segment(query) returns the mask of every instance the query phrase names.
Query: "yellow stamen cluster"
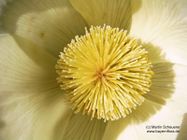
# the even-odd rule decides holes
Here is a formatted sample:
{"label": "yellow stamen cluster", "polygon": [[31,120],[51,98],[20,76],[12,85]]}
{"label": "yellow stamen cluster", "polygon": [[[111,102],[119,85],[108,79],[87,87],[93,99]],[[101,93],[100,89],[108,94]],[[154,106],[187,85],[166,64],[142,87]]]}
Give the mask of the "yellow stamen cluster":
{"label": "yellow stamen cluster", "polygon": [[57,80],[63,90],[66,90],[67,97],[71,103],[75,113],[81,112],[85,114],[89,115],[93,118],[108,120],[116,120],[125,116],[132,112],[137,106],[141,105],[144,100],[143,95],[148,92],[151,84],[152,70],[152,66],[148,59],[148,53],[140,43],[135,39],[128,36],[126,31],[104,25],[103,27],[98,26],[96,27],[91,27],[89,31],[86,28],[86,35],[79,37],[77,36],[60,54],[60,58],[57,63],[56,69],[59,76]]}

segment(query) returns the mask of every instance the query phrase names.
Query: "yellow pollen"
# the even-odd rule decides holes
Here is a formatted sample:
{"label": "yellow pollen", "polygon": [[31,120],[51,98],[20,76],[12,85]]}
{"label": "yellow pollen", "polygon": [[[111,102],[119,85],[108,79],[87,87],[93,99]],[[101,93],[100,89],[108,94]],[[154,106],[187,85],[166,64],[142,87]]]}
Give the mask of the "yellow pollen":
{"label": "yellow pollen", "polygon": [[94,118],[106,120],[116,120],[126,116],[143,103],[145,94],[148,93],[151,85],[151,79],[153,74],[152,69],[152,65],[148,58],[148,53],[142,45],[135,39],[127,35],[127,31],[104,25],[103,27],[99,26],[89,28],[89,32],[86,28],[86,34],[80,37],[76,36],[66,48],[60,53],[60,57],[57,62],[56,69],[58,76],[57,80],[63,90],[66,90],[67,97],[70,102],[75,113],[81,112]]}

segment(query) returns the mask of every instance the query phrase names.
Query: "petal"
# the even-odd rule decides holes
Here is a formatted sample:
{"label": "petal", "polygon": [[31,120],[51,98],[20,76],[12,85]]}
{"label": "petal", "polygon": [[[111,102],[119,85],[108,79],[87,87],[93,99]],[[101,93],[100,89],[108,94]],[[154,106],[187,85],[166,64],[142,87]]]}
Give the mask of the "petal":
{"label": "petal", "polygon": [[178,135],[176,140],[182,140],[187,139],[187,127],[186,129],[187,123],[187,113],[186,113],[183,118],[183,120],[181,126],[180,131]]}
{"label": "petal", "polygon": [[[61,133],[61,139],[58,140],[102,140],[102,139],[107,123],[106,124],[103,120],[99,120],[95,119],[91,120],[92,119],[88,116],[85,116],[81,114],[78,114],[70,113],[69,117],[70,118],[65,121],[66,123],[66,127],[61,131],[58,132]],[[62,128],[62,124],[60,122],[59,127],[60,128]]]}
{"label": "petal", "polygon": [[[141,39],[146,42],[150,42],[157,46],[159,46],[163,51],[164,52],[167,59],[172,62],[183,64],[187,64],[187,52],[186,48],[187,42],[187,14],[183,12],[187,8],[187,3],[183,0],[142,0],[140,8],[134,15],[133,13],[131,28],[130,33],[134,36]],[[136,2],[135,0],[132,4],[132,11],[137,10],[136,6]]]}
{"label": "petal", "polygon": [[40,0],[40,3],[36,0],[17,0],[8,4],[6,7],[2,18],[4,27],[9,33],[15,34],[20,37],[24,38],[47,50],[57,57],[59,53],[63,48],[65,46],[77,35],[84,33],[84,29],[86,25],[83,19],[70,5],[67,0]]}
{"label": "petal", "polygon": [[[54,81],[52,82],[56,81],[56,76],[54,68],[55,61],[56,59],[48,54],[42,50],[42,51],[35,46],[20,38],[19,39],[20,41],[24,43],[24,47],[19,46],[19,45],[12,36],[11,36],[7,34],[4,34],[0,36],[0,49],[1,57],[0,61],[1,69],[1,81],[5,84],[4,80],[8,82],[8,80],[14,84],[13,80],[18,80],[23,81],[22,83],[26,82],[22,80],[28,80],[28,82],[36,80],[35,78],[41,78],[39,82],[42,80],[47,79],[45,80],[50,79],[50,81],[48,82]],[[34,84],[38,86],[38,83]],[[17,78],[18,79],[13,79],[13,78]]]}
{"label": "petal", "polygon": [[[55,97],[42,97],[31,95],[32,96],[24,95],[20,95],[16,92],[13,93],[18,95],[17,96],[15,95],[6,93],[6,98],[1,98],[1,105],[0,103],[1,109],[1,121],[3,125],[1,128],[0,137],[2,137],[2,140],[13,140],[11,139],[18,140],[54,140],[55,134],[56,134],[55,129],[59,122],[66,114],[66,106],[62,97],[63,96]],[[43,94],[50,94],[47,92],[43,92]],[[37,94],[35,90],[30,92],[34,92]],[[24,90],[23,92],[26,94],[26,92]],[[54,90],[52,93],[55,94]],[[27,93],[27,94],[31,94],[32,93]],[[37,93],[40,94],[42,93]]]}
{"label": "petal", "polygon": [[0,16],[2,14],[2,10],[3,8],[6,4],[6,0],[1,0],[0,3]]}
{"label": "petal", "polygon": [[[123,140],[127,139],[138,140],[143,139],[148,140],[146,139],[156,140],[160,139],[161,140],[176,140],[176,138],[180,129],[181,128],[174,128],[176,129],[169,128],[171,129],[166,129],[167,126],[172,127],[180,127],[182,118],[184,116],[180,115],[173,115],[170,110],[170,113],[167,112],[169,111],[162,111],[162,113],[157,114],[155,117],[148,121],[142,124],[137,124],[137,122],[136,121],[132,121],[131,125],[126,128],[116,139],[117,140]],[[152,129],[151,128],[152,126],[154,127],[154,126],[158,128]],[[164,132],[157,132],[159,131],[166,131]],[[169,110],[167,109],[166,109],[164,110]],[[135,118],[132,119],[135,120]],[[159,120],[161,119],[162,121]],[[166,114],[168,115],[165,115]],[[153,131],[155,132],[152,132]],[[172,131],[174,132],[171,132]]]}
{"label": "petal", "polygon": [[[53,140],[52,136],[54,132],[54,128],[63,115],[66,109],[62,93],[59,89],[55,79],[53,71],[46,69],[46,65],[40,65],[42,61],[38,62],[36,60],[39,56],[37,50],[31,51],[29,55],[25,53],[29,50],[22,50],[11,36],[7,35],[1,35],[0,38],[0,57],[1,55],[0,64],[0,121],[3,125],[0,129],[1,130],[0,137],[4,140],[39,140],[43,139],[48,140]],[[35,60],[32,59],[30,57],[32,53],[36,54]],[[49,59],[43,55],[39,57]],[[50,63],[50,61],[47,62]]]}
{"label": "petal", "polygon": [[100,25],[107,24],[113,27],[118,27],[127,29],[128,28],[131,21],[131,11],[130,0],[78,0],[80,1],[74,0],[70,0],[70,1],[75,9],[81,14],[88,23],[90,25]]}
{"label": "petal", "polygon": [[[167,128],[166,130],[166,126],[172,127],[174,126],[178,126],[180,127],[182,123],[183,118],[186,112],[187,112],[186,105],[187,107],[187,102],[186,87],[184,86],[187,81],[187,68],[186,66],[178,65],[177,64],[172,66],[173,69],[175,73],[175,79],[174,86],[175,88],[170,98],[165,98],[167,99],[165,103],[161,106],[160,102],[156,102],[155,100],[146,99],[143,105],[139,107],[136,111],[126,118],[123,119],[118,122],[111,122],[107,127],[105,132],[104,139],[110,140],[119,139],[117,140],[131,139],[135,140],[144,139],[151,139],[156,140],[161,139],[165,140],[167,139],[172,140],[176,140],[177,136],[179,139],[179,132],[175,132],[180,130],[180,128]],[[156,92],[153,93],[156,94],[163,96],[168,93],[161,90],[168,87],[168,84],[163,84],[164,79],[163,78],[162,76],[160,86],[161,88]],[[155,131],[153,130],[166,131],[164,132],[156,132],[152,133],[148,130]],[[110,135],[113,131],[115,137],[111,138],[110,139]],[[161,128],[150,128],[153,126],[158,126]],[[184,138],[185,134],[180,134],[180,137]],[[181,130],[181,133],[185,133],[184,129],[184,127],[182,132]],[[156,85],[154,85],[155,87],[159,85],[159,83]],[[148,117],[148,114],[152,115]]]}

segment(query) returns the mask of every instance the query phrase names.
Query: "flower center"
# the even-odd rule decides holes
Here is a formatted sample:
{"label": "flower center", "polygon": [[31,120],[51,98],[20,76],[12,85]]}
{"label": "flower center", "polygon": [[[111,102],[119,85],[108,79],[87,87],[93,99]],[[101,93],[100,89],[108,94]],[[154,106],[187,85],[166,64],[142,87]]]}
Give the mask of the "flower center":
{"label": "flower center", "polygon": [[79,37],[77,36],[60,54],[60,58],[57,63],[56,70],[59,76],[57,80],[63,90],[66,90],[67,97],[71,103],[75,113],[81,112],[85,114],[89,115],[93,118],[108,120],[116,120],[125,116],[132,112],[132,110],[143,103],[144,99],[144,95],[148,92],[151,85],[151,79],[153,74],[152,70],[152,66],[148,58],[148,53],[140,43],[135,39],[128,36],[126,31],[104,25],[103,27],[99,26],[95,27],[92,26],[89,31],[86,28],[86,35]]}

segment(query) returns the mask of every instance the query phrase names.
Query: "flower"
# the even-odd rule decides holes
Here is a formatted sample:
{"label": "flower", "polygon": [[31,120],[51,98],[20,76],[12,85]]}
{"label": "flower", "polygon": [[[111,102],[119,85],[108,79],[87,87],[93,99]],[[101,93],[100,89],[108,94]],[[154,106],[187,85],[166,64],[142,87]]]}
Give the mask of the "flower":
{"label": "flower", "polygon": [[[111,140],[120,140],[129,139],[133,140],[142,139],[185,139],[186,135],[178,135],[178,131],[184,122],[183,118],[187,110],[186,108],[187,100],[186,93],[187,56],[186,52],[187,34],[187,23],[186,12],[187,4],[185,0],[89,0],[29,0],[18,0],[9,2],[4,1],[0,1],[1,15],[0,58],[0,139],[5,140]],[[182,127],[182,133],[184,133],[184,127]]]}

